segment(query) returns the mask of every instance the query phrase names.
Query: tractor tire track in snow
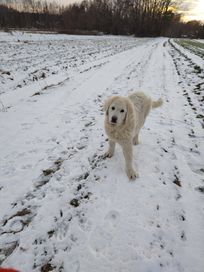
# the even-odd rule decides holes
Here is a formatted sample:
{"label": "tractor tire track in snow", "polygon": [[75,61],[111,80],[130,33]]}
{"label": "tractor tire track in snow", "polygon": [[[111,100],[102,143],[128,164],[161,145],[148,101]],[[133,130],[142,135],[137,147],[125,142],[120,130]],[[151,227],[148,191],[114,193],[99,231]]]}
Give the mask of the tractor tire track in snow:
{"label": "tractor tire track in snow", "polygon": [[[36,116],[42,124],[38,129],[44,127],[51,132],[46,142],[42,137],[33,140],[41,146],[45,161],[39,157],[38,170],[33,173],[37,178],[30,177],[33,182],[22,192],[17,191],[18,196],[12,198],[12,205],[4,210],[0,239],[2,264],[17,267],[23,271],[136,271],[155,271],[202,272],[202,254],[203,246],[202,235],[203,210],[199,205],[202,195],[197,190],[202,184],[203,174],[198,163],[203,157],[201,126],[197,119],[193,119],[190,106],[184,106],[186,101],[179,84],[180,80],[175,68],[170,52],[172,50],[166,39],[146,40],[143,45],[117,55],[106,64],[98,68],[95,74],[91,73],[80,77],[84,82],[66,82],[55,90],[47,93],[47,105],[55,102],[55,106],[43,111],[45,97],[38,96],[35,111],[41,109],[41,114]],[[104,160],[103,156],[107,147],[107,142],[104,134],[102,105],[107,96],[114,94],[126,95],[130,91],[139,89],[147,92],[155,99],[162,96],[165,100],[162,108],[152,111],[142,131],[140,145],[134,148],[135,161],[140,173],[140,178],[133,183],[128,181],[123,168],[124,161],[121,150],[117,147],[115,156],[111,159]],[[25,117],[22,121],[24,128],[33,129]],[[10,189],[4,185],[0,192]],[[32,126],[37,127],[35,121]],[[47,144],[47,149],[42,147]]]}
{"label": "tractor tire track in snow", "polygon": [[204,110],[203,106],[204,98],[204,72],[203,68],[199,65],[186,54],[180,51],[182,50],[172,41],[169,41],[171,48],[170,53],[173,59],[177,72],[180,77],[180,79],[179,83],[181,86],[183,91],[183,95],[186,97],[187,101],[186,101],[191,107],[194,113],[196,118],[200,121],[203,128],[204,128]]}

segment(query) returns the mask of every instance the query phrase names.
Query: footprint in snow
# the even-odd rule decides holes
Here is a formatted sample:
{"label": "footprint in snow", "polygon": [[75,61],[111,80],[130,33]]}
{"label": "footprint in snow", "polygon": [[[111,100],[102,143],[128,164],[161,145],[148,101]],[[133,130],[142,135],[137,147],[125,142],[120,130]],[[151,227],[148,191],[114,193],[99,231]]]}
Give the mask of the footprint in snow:
{"label": "footprint in snow", "polygon": [[120,219],[120,215],[119,212],[113,210],[109,212],[105,217],[105,221],[112,227],[116,227],[118,224]]}
{"label": "footprint in snow", "polygon": [[29,169],[32,168],[33,165],[31,164],[28,164],[24,165],[20,168],[23,170]]}
{"label": "footprint in snow", "polygon": [[10,227],[9,225],[10,230],[12,233],[16,233],[21,232],[24,228],[24,222],[22,220],[14,219],[13,219],[11,223],[10,221]]}
{"label": "footprint in snow", "polygon": [[22,123],[21,125],[23,129],[27,130],[32,128],[33,127],[33,123]]}
{"label": "footprint in snow", "polygon": [[62,241],[63,240],[66,238],[68,230],[69,230],[69,224],[68,220],[64,220],[60,222],[59,222],[57,231],[55,233],[56,238]]}
{"label": "footprint in snow", "polygon": [[82,228],[80,229],[86,232],[89,232],[90,231],[92,227],[92,223],[89,219],[85,218],[80,218],[78,223],[80,228]]}
{"label": "footprint in snow", "polygon": [[115,228],[118,224],[120,219],[120,215],[118,211],[113,210],[108,212],[104,219],[104,224],[101,226],[96,227],[92,232],[90,236],[89,242],[90,246],[95,253],[98,254],[103,253],[105,249],[109,246],[110,246],[113,236],[113,232],[112,234],[113,228]]}
{"label": "footprint in snow", "polygon": [[94,253],[97,255],[104,252],[105,249],[109,246],[110,246],[112,239],[112,235],[106,229],[105,231],[105,226],[97,226],[92,232],[89,239],[89,244]]}
{"label": "footprint in snow", "polygon": [[77,261],[74,261],[70,263],[65,260],[64,265],[64,270],[62,271],[66,271],[79,272],[80,270],[80,263],[77,259]]}

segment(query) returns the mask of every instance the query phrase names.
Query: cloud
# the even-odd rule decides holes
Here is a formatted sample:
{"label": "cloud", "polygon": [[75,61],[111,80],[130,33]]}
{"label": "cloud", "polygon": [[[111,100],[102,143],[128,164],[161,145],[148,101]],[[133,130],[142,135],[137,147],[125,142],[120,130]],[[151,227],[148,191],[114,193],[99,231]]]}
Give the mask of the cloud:
{"label": "cloud", "polygon": [[74,3],[83,1],[81,0],[57,0],[57,2],[59,2],[61,4],[66,5],[64,6]]}
{"label": "cloud", "polygon": [[197,20],[204,21],[204,7],[203,2],[204,0],[186,0],[178,1],[180,0],[175,0],[175,3],[178,8],[179,14],[180,12],[183,16],[184,21],[195,20]]}
{"label": "cloud", "polygon": [[181,1],[177,1],[177,5],[178,5],[180,11],[184,12],[188,12],[192,10],[198,3],[198,0],[185,0]]}

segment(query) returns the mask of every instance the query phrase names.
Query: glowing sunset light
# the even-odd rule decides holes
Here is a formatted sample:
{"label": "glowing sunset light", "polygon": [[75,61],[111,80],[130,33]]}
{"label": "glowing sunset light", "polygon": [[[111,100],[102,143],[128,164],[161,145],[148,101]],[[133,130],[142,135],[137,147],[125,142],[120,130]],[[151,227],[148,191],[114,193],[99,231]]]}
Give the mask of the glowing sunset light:
{"label": "glowing sunset light", "polygon": [[184,13],[184,20],[187,21],[194,20],[198,20],[204,22],[204,0],[198,0],[196,1],[189,1],[190,6],[189,9],[190,10],[185,10]]}

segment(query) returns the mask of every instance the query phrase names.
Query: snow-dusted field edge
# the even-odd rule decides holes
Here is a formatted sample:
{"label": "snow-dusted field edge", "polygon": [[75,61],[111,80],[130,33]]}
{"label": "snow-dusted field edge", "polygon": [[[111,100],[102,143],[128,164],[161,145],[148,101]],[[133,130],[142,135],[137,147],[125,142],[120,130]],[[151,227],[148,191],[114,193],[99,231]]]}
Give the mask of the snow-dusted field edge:
{"label": "snow-dusted field edge", "polygon": [[[0,33],[0,129],[0,261],[1,265],[15,267],[23,272],[35,271],[96,272],[110,271],[147,272],[171,271],[186,272],[203,272],[204,232],[203,178],[204,170],[203,161],[204,155],[203,60],[177,45],[174,41],[163,38],[151,39],[140,39],[124,37],[90,37],[17,33],[10,34]],[[104,134],[102,105],[105,99],[112,94],[126,95],[133,90],[143,90],[154,98],[164,97],[164,104],[162,108],[152,111],[141,133],[141,144],[134,148],[134,162],[141,176],[133,183],[127,179],[124,169],[124,162],[121,150],[118,146],[114,158],[104,160],[103,155],[108,145]]]}

